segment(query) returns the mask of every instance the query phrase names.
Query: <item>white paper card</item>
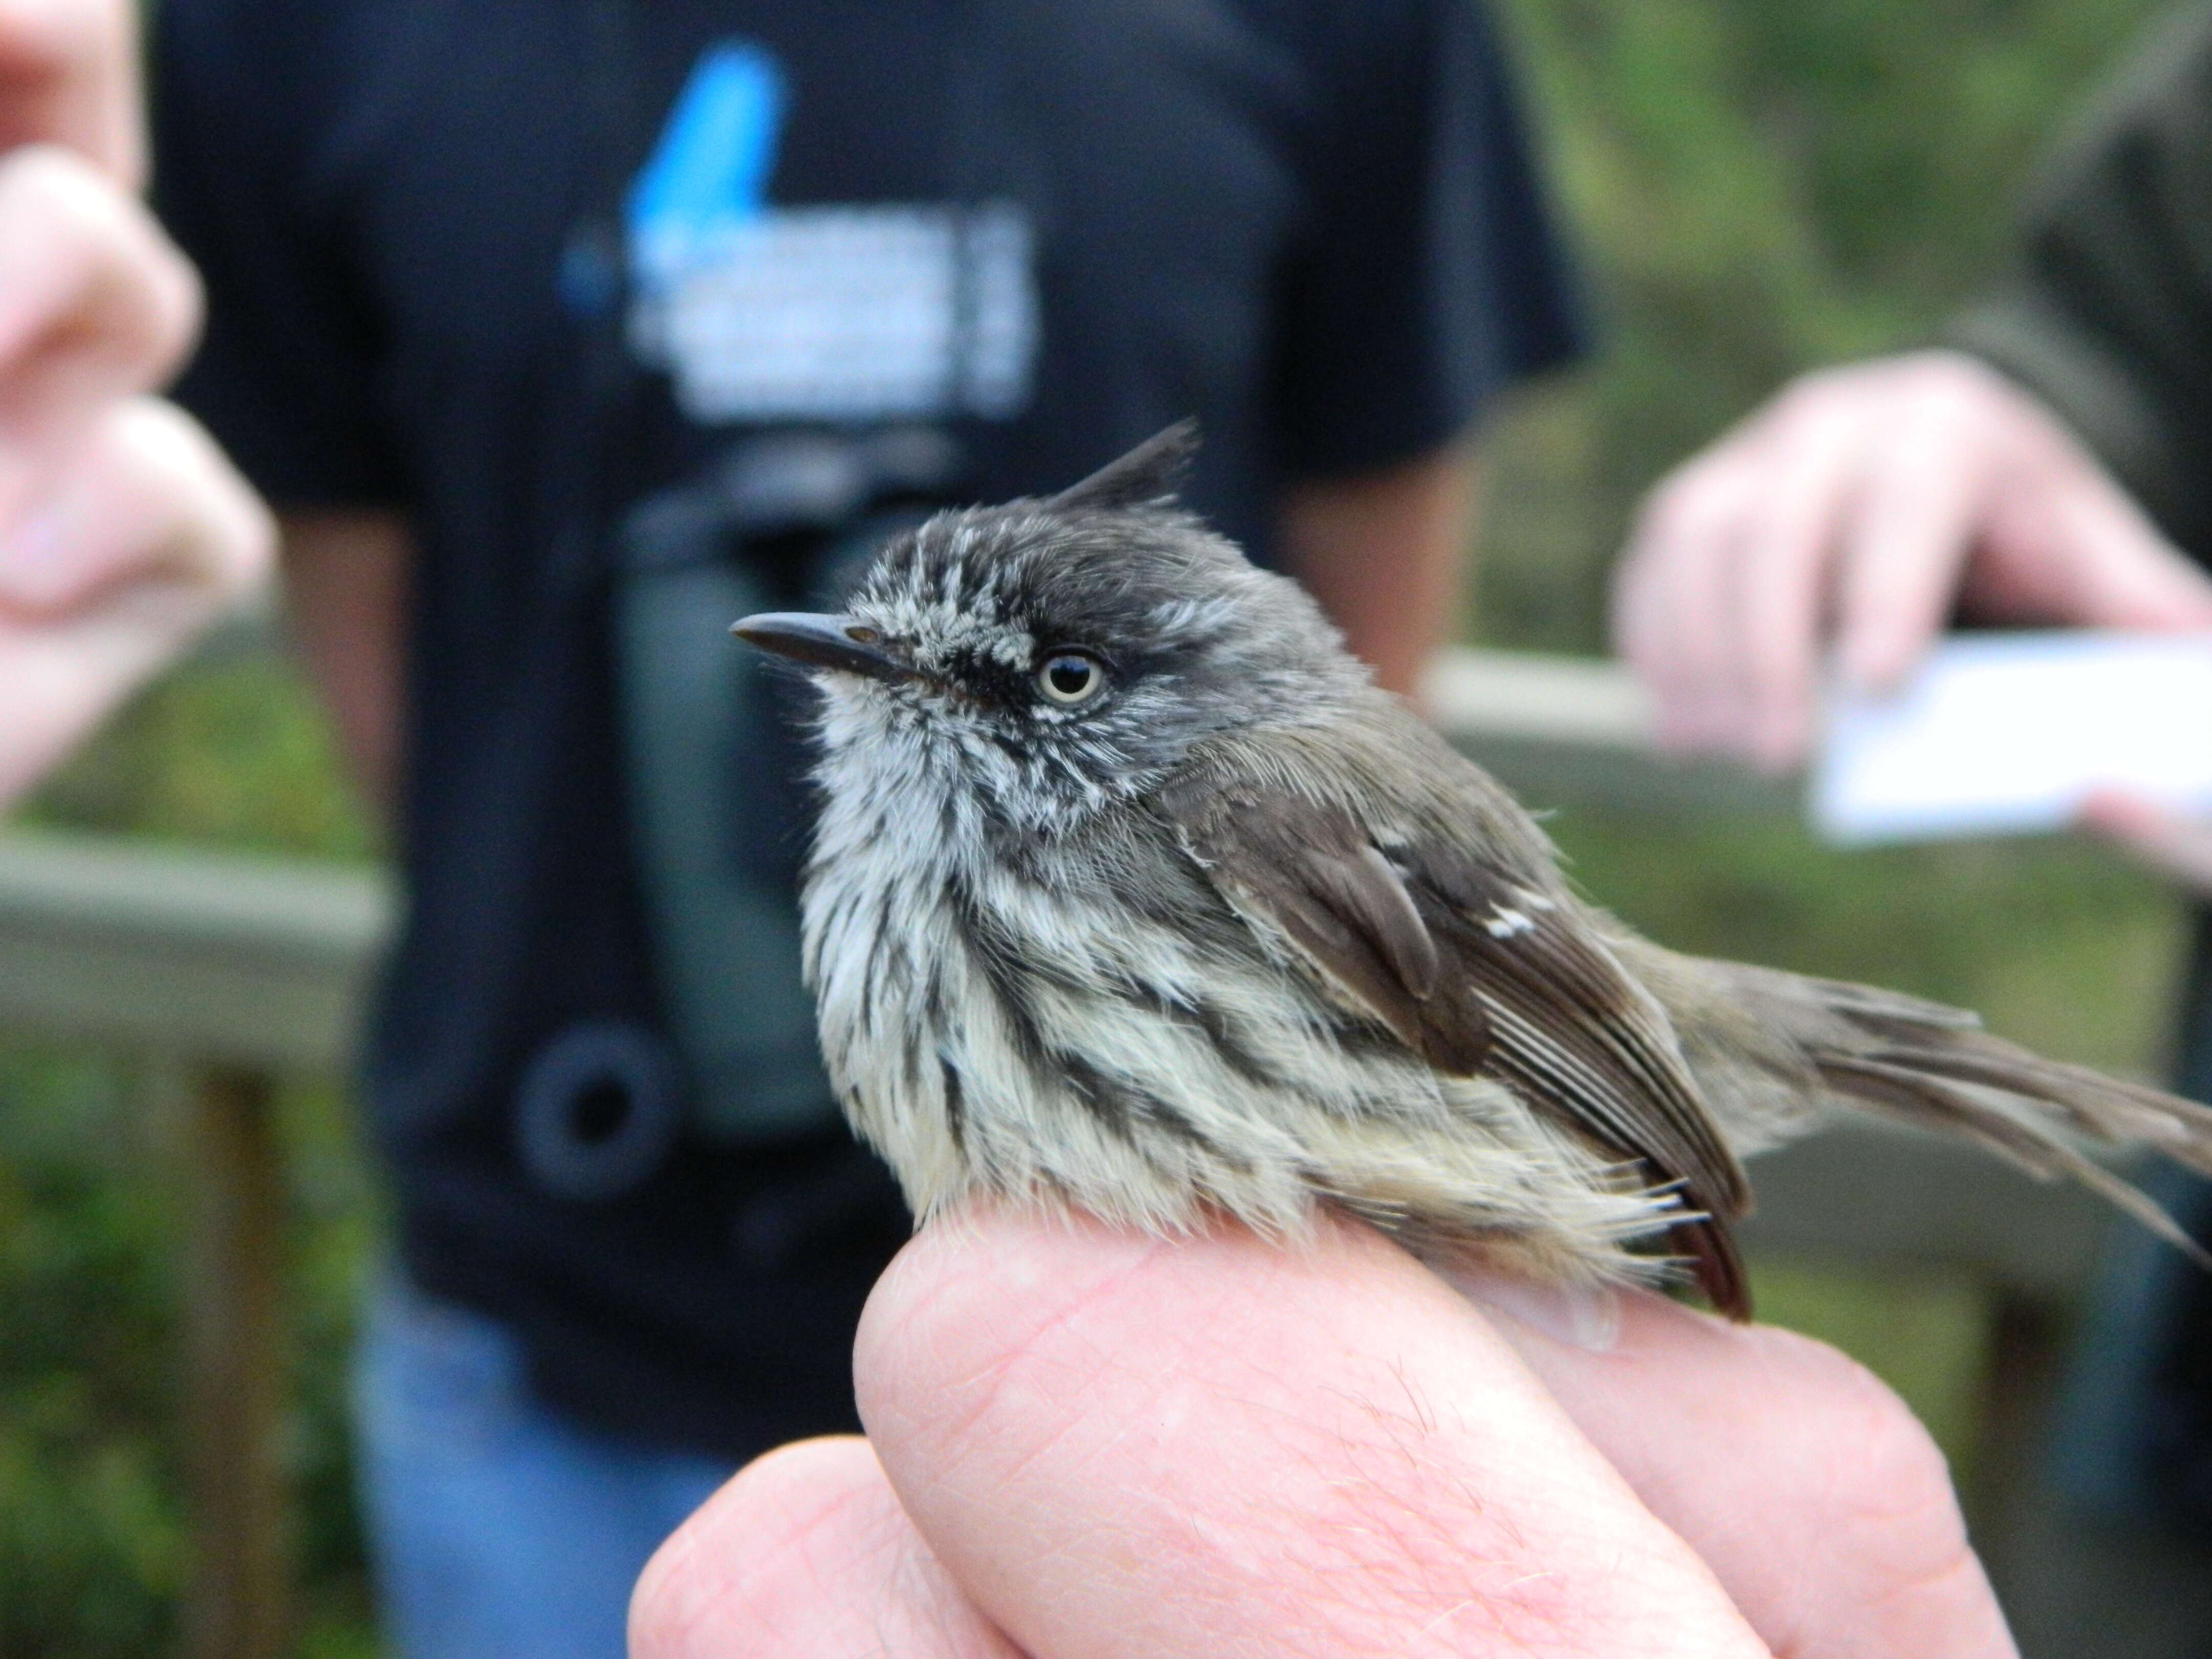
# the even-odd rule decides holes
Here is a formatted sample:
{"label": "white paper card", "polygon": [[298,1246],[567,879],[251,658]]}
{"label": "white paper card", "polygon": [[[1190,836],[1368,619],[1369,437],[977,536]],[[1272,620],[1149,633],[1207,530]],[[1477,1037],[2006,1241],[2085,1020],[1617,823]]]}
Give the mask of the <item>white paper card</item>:
{"label": "white paper card", "polygon": [[2059,830],[2074,822],[2086,797],[2098,787],[2118,787],[2183,810],[2212,811],[2212,636],[2044,632],[1958,638],[1942,643],[1899,694],[1881,700],[1838,695],[1831,702],[1810,788],[1809,814],[1818,834],[1841,845]]}

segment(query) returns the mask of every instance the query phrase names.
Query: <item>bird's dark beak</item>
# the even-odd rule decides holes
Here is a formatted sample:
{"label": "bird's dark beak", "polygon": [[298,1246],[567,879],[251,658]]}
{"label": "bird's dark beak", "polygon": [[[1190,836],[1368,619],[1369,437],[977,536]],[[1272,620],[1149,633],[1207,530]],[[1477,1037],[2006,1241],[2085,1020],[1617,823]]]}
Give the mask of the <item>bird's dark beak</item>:
{"label": "bird's dark beak", "polygon": [[847,617],[803,613],[764,613],[745,617],[732,624],[732,632],[750,644],[811,665],[886,681],[916,678],[914,668],[884,651],[882,637],[876,629]]}

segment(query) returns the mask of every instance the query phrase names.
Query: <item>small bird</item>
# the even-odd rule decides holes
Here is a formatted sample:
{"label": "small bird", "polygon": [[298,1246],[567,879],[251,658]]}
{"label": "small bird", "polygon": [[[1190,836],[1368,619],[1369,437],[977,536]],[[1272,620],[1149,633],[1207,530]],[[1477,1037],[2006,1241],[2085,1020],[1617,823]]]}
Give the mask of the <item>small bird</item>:
{"label": "small bird", "polygon": [[1323,1204],[1364,1218],[1442,1267],[1487,1265],[1569,1285],[1653,1281],[1686,1269],[1717,1311],[1747,1319],[1752,1303],[1729,1225],[1752,1208],[1742,1159],[1855,1109],[1966,1134],[2045,1176],[2073,1175],[2192,1249],[2161,1209],[2080,1151],[2074,1138],[2145,1143],[2212,1174],[2212,1111],[1985,1036],[1974,1015],[1887,991],[1667,951],[1576,895],[1541,828],[1503,788],[1374,683],[1302,588],[1257,568],[1176,503],[1176,483],[1197,441],[1182,423],[1057,495],[940,514],[889,544],[837,615],[761,614],[734,625],[742,639],[807,665],[819,687],[822,811],[804,883],[805,959],[829,1072],[854,1127],[890,1161],[921,1217],[974,1193],[1079,1207],[1109,1221],[1175,1236],[1225,1212],[1268,1237],[1296,1238]]}

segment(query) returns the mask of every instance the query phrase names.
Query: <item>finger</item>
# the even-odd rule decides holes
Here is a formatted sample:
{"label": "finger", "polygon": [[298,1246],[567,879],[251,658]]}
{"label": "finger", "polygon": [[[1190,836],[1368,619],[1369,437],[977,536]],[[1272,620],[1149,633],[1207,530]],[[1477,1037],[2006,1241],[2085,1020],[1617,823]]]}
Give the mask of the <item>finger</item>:
{"label": "finger", "polygon": [[66,613],[118,581],[154,578],[204,589],[217,604],[243,592],[266,572],[273,536],[265,512],[205,432],[173,404],[144,397],[117,405],[31,511],[0,536],[0,606],[27,618]]}
{"label": "finger", "polygon": [[927,1227],[882,1280],[864,1318],[855,1364],[864,1420],[902,1503],[945,1565],[998,1626],[1038,1659],[1141,1653],[1164,1659],[1228,1652],[1408,1656],[1540,1650],[1551,1654],[1764,1654],[1701,1562],[1644,1509],[1485,1322],[1412,1259],[1363,1227],[1323,1220],[1310,1243],[1280,1249],[1231,1229],[1170,1243],[1133,1237],[1093,1223],[983,1211]]}
{"label": "finger", "polygon": [[75,150],[126,191],[136,192],[145,184],[146,149],[139,85],[137,9],[129,0],[0,0],[0,151],[30,143],[54,143]]}
{"label": "finger", "polygon": [[2083,827],[2117,844],[2155,871],[2196,894],[2212,894],[2212,824],[2201,818],[2181,815],[2148,799],[2120,790],[2099,790],[2086,799],[2079,818]]}
{"label": "finger", "polygon": [[1940,367],[1948,398],[1991,457],[1987,501],[1960,598],[1975,616],[1995,620],[2054,622],[2080,626],[2171,630],[2212,628],[2212,580],[2166,538],[2073,432],[2025,390],[1973,360],[1955,358]]}
{"label": "finger", "polygon": [[15,477],[0,476],[0,517],[6,512],[5,488],[16,489],[96,410],[118,397],[151,386],[173,368],[190,343],[198,320],[199,293],[196,277],[142,206],[101,181],[83,161],[59,149],[41,146],[0,157],[0,456]]}
{"label": "finger", "polygon": [[1801,762],[1811,738],[1826,595],[1866,456],[1869,423],[1863,401],[1814,381],[1788,396],[1767,453],[1765,486],[1753,504],[1729,596],[1730,667],[1735,684],[1731,747],[1766,770],[1779,770]]}
{"label": "finger", "polygon": [[665,1543],[647,1566],[631,1601],[629,1650],[634,1659],[719,1659],[738,1653],[759,1659],[873,1659],[886,1654],[920,1659],[1020,1659],[1018,1651],[967,1601],[905,1516],[866,1442],[847,1437],[800,1443],[770,1454],[744,1469]]}
{"label": "finger", "polygon": [[0,538],[0,806],[26,789],[115,705],[264,577],[271,562],[275,534],[264,508],[197,427],[173,407],[146,398],[119,408],[83,449],[58,488],[60,500],[40,507],[67,529],[43,545],[31,564],[58,558],[82,567],[63,580],[40,570],[27,584],[37,603],[9,599],[7,574],[26,562]]}
{"label": "finger", "polygon": [[1920,1653],[2004,1659],[2014,1651],[2002,1614],[1968,1540],[1941,1453],[1897,1397],[1863,1369],[1826,1346],[1778,1329],[1729,1325],[1656,1297],[1625,1297],[1616,1343],[1603,1353],[1576,1347],[1520,1319],[1497,1322],[1532,1370],[1656,1514],[1707,1561],[1747,1618],[1778,1655],[1857,1659]]}
{"label": "finger", "polygon": [[1939,632],[1955,603],[1968,554],[1984,530],[1988,478],[1986,459],[1963,413],[1946,397],[1899,400],[1897,421],[1884,429],[1865,470],[1854,515],[1845,530],[1837,575],[1838,664],[1847,684],[1864,691],[1888,690],[1903,680]]}
{"label": "finger", "polygon": [[1756,444],[1741,434],[1662,482],[1640,513],[1615,586],[1613,627],[1617,650],[1650,688],[1654,698],[1657,740],[1666,748],[1689,751],[1723,742],[1727,726],[1725,615],[1732,568],[1741,552],[1742,532],[1759,484]]}
{"label": "finger", "polygon": [[2212,579],[2170,543],[2101,470],[2082,455],[2044,495],[2041,523],[2016,532],[2007,523],[2008,538],[2018,543],[2032,536],[2039,556],[2031,592],[2022,595],[2032,616],[2083,626],[2168,631],[2212,628]]}

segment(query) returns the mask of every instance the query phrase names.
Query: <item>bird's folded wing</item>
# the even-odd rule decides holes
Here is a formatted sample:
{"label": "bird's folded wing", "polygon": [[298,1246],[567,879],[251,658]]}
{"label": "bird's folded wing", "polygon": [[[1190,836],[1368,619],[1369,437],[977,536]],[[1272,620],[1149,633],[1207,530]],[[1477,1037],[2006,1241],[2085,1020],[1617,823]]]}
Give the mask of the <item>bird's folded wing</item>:
{"label": "bird's folded wing", "polygon": [[1531,869],[1516,870],[1471,833],[1463,838],[1417,836],[1382,846],[1352,811],[1207,765],[1172,778],[1155,797],[1190,854],[1247,922],[1289,941],[1324,981],[1443,1071],[1496,1078],[1625,1158],[1642,1160],[1659,1182],[1681,1182],[1688,1204],[1724,1220],[1748,1210],[1748,1183],[1703,1105],[1660,1006],[1627,975],[1572,902]]}

